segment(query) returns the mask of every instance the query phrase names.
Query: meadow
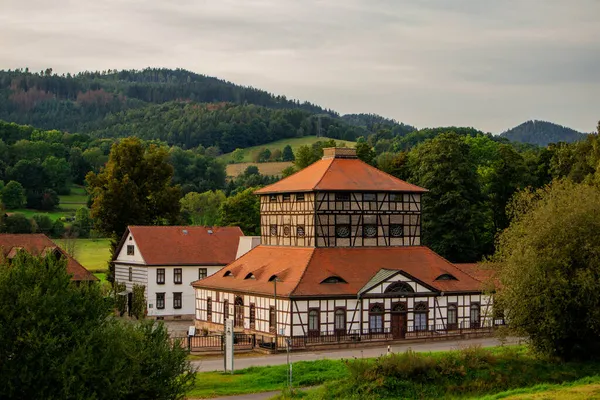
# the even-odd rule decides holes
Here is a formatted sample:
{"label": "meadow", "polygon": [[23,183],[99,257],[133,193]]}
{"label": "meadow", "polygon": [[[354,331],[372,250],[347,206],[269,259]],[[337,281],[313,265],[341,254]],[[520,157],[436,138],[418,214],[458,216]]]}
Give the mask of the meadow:
{"label": "meadow", "polygon": [[[357,142],[346,141],[324,137],[308,136],[303,137],[283,139],[257,146],[250,147],[243,149],[244,158],[240,162],[254,162],[254,155],[259,152],[264,148],[266,148],[272,151],[276,149],[283,151],[284,147],[290,145],[295,154],[298,148],[305,145],[310,146],[319,141],[335,140],[338,146],[343,143],[347,147],[355,147]],[[218,158],[228,163],[233,163],[232,153],[225,153]]]}
{"label": "meadow", "polygon": [[[488,349],[473,347],[449,352],[415,353],[410,351],[374,359],[324,360],[293,363],[294,388],[319,386],[306,391],[283,392],[277,399],[305,398],[310,400],[339,398],[350,399],[491,399],[580,399],[599,398],[600,390],[599,362],[563,362],[537,357],[529,352],[527,346],[502,346]],[[192,398],[208,398],[230,395],[271,391],[285,388],[287,365],[263,367],[255,367],[237,371],[233,374],[214,372],[198,373],[195,387],[187,394]]]}

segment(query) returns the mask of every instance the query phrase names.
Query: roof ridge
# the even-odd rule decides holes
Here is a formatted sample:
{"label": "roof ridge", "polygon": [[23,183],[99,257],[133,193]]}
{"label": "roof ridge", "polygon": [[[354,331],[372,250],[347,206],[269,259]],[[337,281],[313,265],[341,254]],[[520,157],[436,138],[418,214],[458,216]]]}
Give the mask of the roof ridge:
{"label": "roof ridge", "polygon": [[311,248],[311,254],[307,262],[304,270],[298,280],[295,286],[291,289],[289,293],[289,297],[291,297],[302,281],[315,254],[317,249],[317,247],[313,247],[315,248]]}
{"label": "roof ridge", "polygon": [[336,158],[334,156],[333,158],[324,160],[322,159],[320,160],[324,161],[328,161],[329,163],[329,164],[319,179],[313,186],[312,190],[315,191],[333,164],[333,163]]}

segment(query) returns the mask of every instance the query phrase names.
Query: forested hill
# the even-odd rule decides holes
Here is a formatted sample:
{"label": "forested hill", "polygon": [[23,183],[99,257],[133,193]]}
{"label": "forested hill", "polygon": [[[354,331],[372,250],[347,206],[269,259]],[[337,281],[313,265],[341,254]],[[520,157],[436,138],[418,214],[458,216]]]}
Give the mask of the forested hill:
{"label": "forested hill", "polygon": [[524,123],[501,134],[501,136],[506,138],[512,141],[533,144],[541,146],[546,146],[550,143],[564,142],[569,143],[585,139],[586,135],[569,128],[556,124],[550,122],[533,120]]}
{"label": "forested hill", "polygon": [[54,129],[74,133],[84,133],[94,137],[120,137],[134,135],[147,139],[156,139],[185,148],[217,146],[224,152],[290,137],[314,135],[352,141],[384,129],[393,136],[404,136],[415,128],[376,115],[364,114],[341,117],[335,112],[310,103],[292,100],[250,87],[244,87],[215,78],[197,74],[185,70],[149,69],[144,70],[92,72],[62,75],[53,74],[51,69],[37,73],[26,70],[0,71],[0,120],[30,125],[40,129]]}

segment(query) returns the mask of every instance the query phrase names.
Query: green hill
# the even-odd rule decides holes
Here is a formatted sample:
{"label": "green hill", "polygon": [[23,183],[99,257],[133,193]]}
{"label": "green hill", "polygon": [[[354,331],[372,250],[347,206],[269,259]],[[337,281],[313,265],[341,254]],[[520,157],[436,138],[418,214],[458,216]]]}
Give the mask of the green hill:
{"label": "green hill", "polygon": [[504,132],[500,136],[515,142],[527,143],[542,146],[544,147],[551,143],[565,142],[569,143],[585,139],[586,135],[564,126],[545,121],[532,120],[534,121],[528,121]]}
{"label": "green hill", "polygon": [[[277,149],[281,151],[289,144],[295,153],[298,148],[305,145],[310,146],[320,141],[336,140],[338,146],[343,143],[347,147],[356,147],[356,142],[352,141],[348,141],[330,138],[328,137],[304,136],[304,137],[284,139],[279,140],[261,145],[250,147],[243,149],[243,158],[240,162],[250,163],[255,161],[255,155],[263,149],[268,149],[272,152]],[[219,157],[223,161],[230,163],[234,161],[232,157],[232,151]]]}

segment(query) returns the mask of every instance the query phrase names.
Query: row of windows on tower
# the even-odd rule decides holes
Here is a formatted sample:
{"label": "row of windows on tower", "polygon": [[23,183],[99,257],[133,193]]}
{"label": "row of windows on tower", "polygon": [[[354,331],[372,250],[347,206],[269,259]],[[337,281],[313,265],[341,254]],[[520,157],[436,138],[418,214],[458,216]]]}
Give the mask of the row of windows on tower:
{"label": "row of windows on tower", "polygon": [[[348,224],[335,224],[335,236],[339,238],[349,238],[351,235],[351,226]],[[378,226],[375,224],[364,224],[362,227],[362,236],[365,238],[374,238],[378,237]],[[399,238],[403,237],[404,233],[403,225],[399,224],[390,224],[388,235],[393,238]],[[301,237],[305,237],[305,229],[304,225],[298,225],[296,228],[296,236]],[[270,236],[278,236],[278,226],[275,224],[270,224]],[[291,227],[288,225],[283,225],[283,236],[290,236],[291,232]]]}
{"label": "row of windows on tower", "polygon": [[[335,201],[350,201],[352,197],[350,193],[344,192],[340,192],[335,194]],[[377,193],[362,193],[362,201],[377,201]],[[403,197],[402,193],[391,193],[388,198],[389,201],[396,202],[403,202]],[[288,193],[280,195],[283,202],[288,202],[292,200],[292,194]],[[298,193],[293,196],[296,201],[305,201],[305,193]],[[278,194],[272,194],[268,197],[270,202],[274,202],[278,201]]]}

